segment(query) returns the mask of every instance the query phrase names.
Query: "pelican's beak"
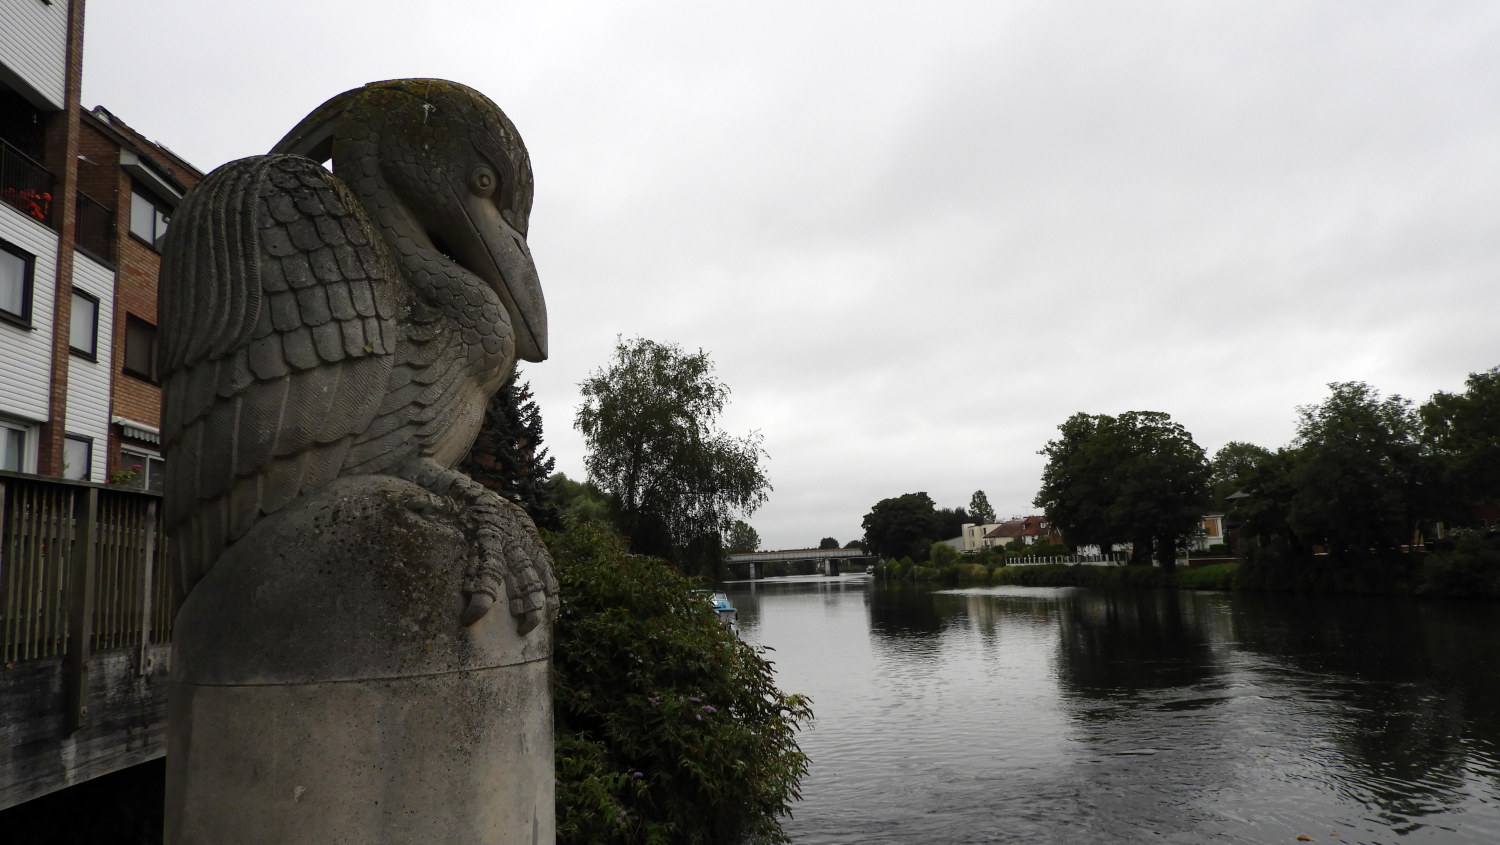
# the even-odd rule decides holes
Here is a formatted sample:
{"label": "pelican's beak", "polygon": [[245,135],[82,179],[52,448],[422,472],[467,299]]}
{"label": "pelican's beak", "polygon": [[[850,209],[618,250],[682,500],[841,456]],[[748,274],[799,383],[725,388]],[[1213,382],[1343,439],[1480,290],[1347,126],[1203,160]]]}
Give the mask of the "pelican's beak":
{"label": "pelican's beak", "polygon": [[522,360],[539,363],[547,358],[547,312],[540,281],[524,236],[506,221],[493,202],[487,199],[465,195],[462,201],[475,237],[465,237],[449,246],[461,254],[453,256],[486,281],[502,300],[510,316],[516,339],[517,354]]}

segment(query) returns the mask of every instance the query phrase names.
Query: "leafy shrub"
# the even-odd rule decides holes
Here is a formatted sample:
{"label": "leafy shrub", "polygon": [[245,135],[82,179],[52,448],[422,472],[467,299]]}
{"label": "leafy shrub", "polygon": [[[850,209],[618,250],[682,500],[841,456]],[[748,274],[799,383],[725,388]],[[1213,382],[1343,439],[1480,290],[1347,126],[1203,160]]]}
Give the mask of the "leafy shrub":
{"label": "leafy shrub", "polygon": [[1500,597],[1500,538],[1490,537],[1474,532],[1465,532],[1454,536],[1446,552],[1426,554],[1417,582],[1416,591],[1420,595],[1455,597]]}
{"label": "leafy shrub", "polygon": [[1107,566],[1056,564],[1009,566],[995,569],[991,576],[994,583],[1018,586],[1059,587],[1077,586],[1108,589],[1115,588],[1168,588],[1174,585],[1171,573],[1156,567],[1138,566],[1115,567]]}
{"label": "leafy shrub", "polygon": [[877,565],[877,576],[893,580],[909,580],[913,578],[917,567],[914,561],[909,557],[887,560]]}
{"label": "leafy shrub", "polygon": [[1196,568],[1178,570],[1175,574],[1177,586],[1182,589],[1209,590],[1230,590],[1235,588],[1235,576],[1239,568],[1239,563],[1228,562]]}
{"label": "leafy shrub", "polygon": [[956,577],[959,582],[968,583],[986,583],[989,579],[989,574],[992,568],[980,563],[962,563],[956,565]]}
{"label": "leafy shrub", "polygon": [[958,562],[960,554],[953,546],[945,542],[936,542],[929,545],[928,563],[934,567],[945,567]]}
{"label": "leafy shrub", "polygon": [[914,564],[912,571],[912,577],[918,581],[935,581],[952,583],[956,581],[956,567],[952,566],[944,567],[938,567],[919,564]]}
{"label": "leafy shrub", "polygon": [[1413,593],[1424,555],[1392,553],[1336,556],[1328,555],[1292,555],[1274,548],[1254,548],[1248,553],[1236,577],[1236,589],[1259,591],[1274,591],[1319,594],[1397,595]]}
{"label": "leafy shrub", "polygon": [[796,798],[808,761],[795,742],[795,730],[812,719],[809,699],[781,692],[775,685],[771,663],[720,623],[707,602],[689,592],[695,585],[662,560],[627,554],[616,537],[594,525],[578,524],[564,533],[547,535],[561,587],[562,609],[556,632],[554,683],[556,721],[558,844],[785,842],[779,821]]}

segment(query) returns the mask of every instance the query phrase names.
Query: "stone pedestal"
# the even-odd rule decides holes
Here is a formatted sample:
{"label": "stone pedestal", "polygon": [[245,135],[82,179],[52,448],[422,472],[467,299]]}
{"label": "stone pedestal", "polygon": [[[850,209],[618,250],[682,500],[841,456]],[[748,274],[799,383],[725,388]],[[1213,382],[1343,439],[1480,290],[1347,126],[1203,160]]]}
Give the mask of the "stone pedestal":
{"label": "stone pedestal", "polygon": [[230,550],[194,589],[176,619],[169,710],[166,840],[170,845],[283,845],[294,843],[553,843],[554,783],[550,670],[551,632],[545,625],[521,637],[502,597],[486,617],[468,628],[460,626],[462,572],[470,550],[450,504],[407,482],[383,477],[341,479],[256,527]]}

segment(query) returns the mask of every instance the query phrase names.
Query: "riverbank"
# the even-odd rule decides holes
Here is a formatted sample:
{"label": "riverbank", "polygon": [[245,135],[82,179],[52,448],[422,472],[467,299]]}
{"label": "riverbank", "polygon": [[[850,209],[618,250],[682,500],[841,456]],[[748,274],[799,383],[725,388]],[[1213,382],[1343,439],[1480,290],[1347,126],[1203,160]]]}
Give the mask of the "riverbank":
{"label": "riverbank", "polygon": [[1069,564],[1007,565],[993,563],[952,563],[940,566],[914,564],[877,567],[878,576],[922,582],[971,586],[990,585],[1116,589],[1181,589],[1270,592],[1328,595],[1409,596],[1500,599],[1500,549],[1492,548],[1493,538],[1464,539],[1441,551],[1376,555],[1343,560],[1324,555],[1293,557],[1262,553],[1246,561],[1232,561],[1168,570],[1152,566],[1105,566]]}
{"label": "riverbank", "polygon": [[[940,567],[916,565],[905,575],[911,580],[969,586],[990,585],[1043,587],[1082,587],[1106,589],[1126,588],[1135,589],[1192,589],[1233,590],[1240,563],[1229,561],[1200,567],[1171,570],[1145,566],[1105,566],[1074,564],[998,565],[961,563]],[[883,574],[877,567],[877,577]]]}

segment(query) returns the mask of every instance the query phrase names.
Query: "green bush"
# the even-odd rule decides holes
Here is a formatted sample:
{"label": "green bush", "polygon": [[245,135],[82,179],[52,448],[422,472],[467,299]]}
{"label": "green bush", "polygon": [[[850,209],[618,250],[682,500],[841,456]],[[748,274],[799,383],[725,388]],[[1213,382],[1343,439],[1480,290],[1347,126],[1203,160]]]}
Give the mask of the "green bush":
{"label": "green bush", "polygon": [[987,567],[981,563],[961,563],[956,565],[956,580],[963,583],[984,583],[988,581],[992,567]]}
{"label": "green bush", "polygon": [[956,575],[955,566],[939,567],[917,564],[912,568],[912,577],[918,581],[932,581],[952,583],[956,581]]}
{"label": "green bush", "polygon": [[1425,554],[1415,591],[1420,595],[1454,597],[1500,597],[1500,549],[1495,548],[1500,538],[1487,537],[1475,531],[1456,534],[1447,552]]}
{"label": "green bush", "polygon": [[877,573],[879,577],[895,580],[912,580],[915,576],[916,565],[910,557],[886,560],[877,566]]}
{"label": "green bush", "polygon": [[1235,586],[1235,577],[1240,565],[1234,561],[1195,568],[1178,570],[1175,574],[1177,586],[1182,589],[1211,590],[1232,590]]}
{"label": "green bush", "polygon": [[1236,589],[1256,591],[1276,591],[1315,594],[1401,595],[1414,592],[1424,555],[1392,553],[1343,556],[1321,555],[1296,556],[1274,548],[1263,547],[1250,549],[1236,577]]}
{"label": "green bush", "polygon": [[991,576],[994,583],[1014,586],[1067,587],[1072,586],[1108,589],[1117,588],[1169,588],[1173,586],[1172,573],[1156,567],[1142,566],[1108,566],[1057,564],[1009,566],[995,569]]}
{"label": "green bush", "polygon": [[953,546],[945,542],[935,542],[929,545],[928,561],[931,566],[940,568],[949,566],[958,562],[960,554]]}
{"label": "green bush", "polygon": [[809,699],[778,690],[770,663],[721,624],[705,600],[689,592],[695,585],[662,560],[627,554],[614,535],[586,523],[547,537],[560,582],[562,607],[556,630],[554,681],[556,723],[558,844],[786,842],[779,823],[797,797],[808,760],[795,742],[795,730],[812,719]]}

